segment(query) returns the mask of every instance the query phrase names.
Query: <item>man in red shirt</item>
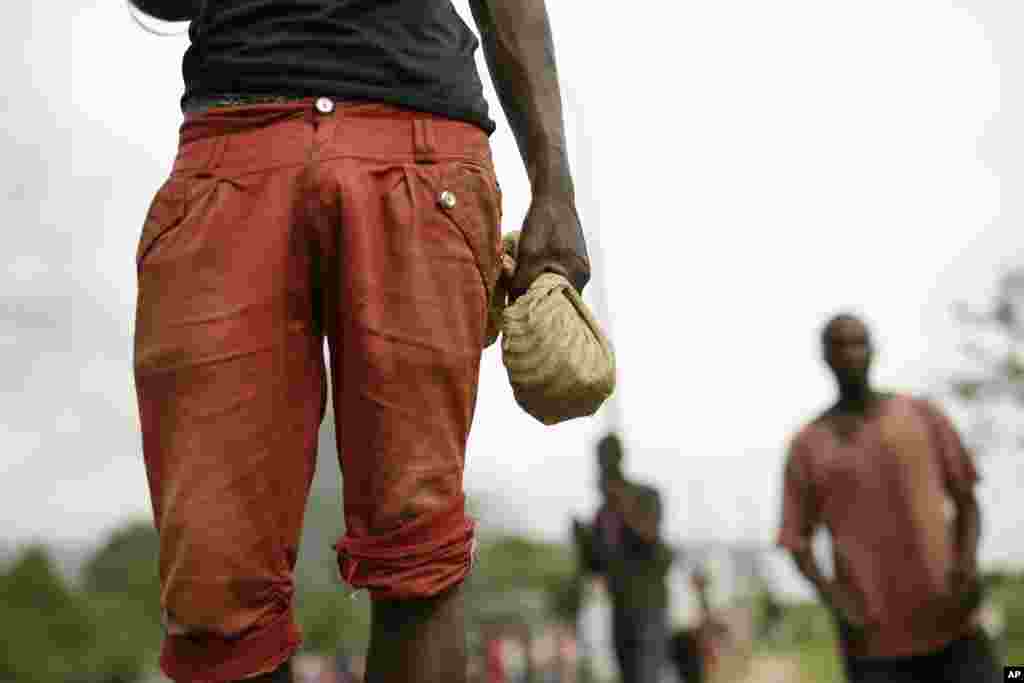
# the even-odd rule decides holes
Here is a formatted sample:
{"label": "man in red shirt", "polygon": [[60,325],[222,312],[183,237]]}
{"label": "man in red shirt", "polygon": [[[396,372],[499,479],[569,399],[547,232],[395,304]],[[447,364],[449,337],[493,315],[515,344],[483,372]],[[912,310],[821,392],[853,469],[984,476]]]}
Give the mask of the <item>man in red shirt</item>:
{"label": "man in red shirt", "polygon": [[[302,642],[293,611],[293,573],[328,388],[332,393],[344,490],[345,535],[334,544],[342,580],[371,594],[373,616],[366,674],[373,683],[461,683],[467,678],[462,585],[472,565],[474,522],[466,515],[463,482],[466,444],[476,405],[481,352],[487,337],[487,310],[500,272],[502,199],[488,139],[495,129],[474,57],[480,44],[532,189],[509,291],[520,295],[543,271],[560,273],[582,291],[590,271],[568,163],[552,37],[544,0],[469,0],[479,39],[446,0],[131,0],[143,11],[167,20],[190,20],[190,44],[183,58],[182,124],[173,168],[151,203],[138,244],[134,367],[145,463],[160,547],[161,604],[166,619],[161,668],[176,683],[288,680],[288,661]],[[324,340],[330,347],[330,367],[324,366]]]}
{"label": "man in red shirt", "polygon": [[[803,428],[792,441],[785,469],[780,545],[790,551],[801,573],[811,582],[838,622],[848,678],[853,683],[901,683],[905,682],[984,683],[1000,679],[988,642],[972,619],[981,595],[976,561],[979,532],[979,511],[974,489],[978,474],[952,423],[934,404],[914,397],[875,391],[869,379],[873,350],[867,326],[853,315],[839,315],[826,324],[822,338],[825,361],[835,377],[840,397],[831,408]],[[820,526],[831,534],[836,576],[825,578],[811,551],[811,538]],[[947,506],[953,510],[953,520],[947,520]]]}

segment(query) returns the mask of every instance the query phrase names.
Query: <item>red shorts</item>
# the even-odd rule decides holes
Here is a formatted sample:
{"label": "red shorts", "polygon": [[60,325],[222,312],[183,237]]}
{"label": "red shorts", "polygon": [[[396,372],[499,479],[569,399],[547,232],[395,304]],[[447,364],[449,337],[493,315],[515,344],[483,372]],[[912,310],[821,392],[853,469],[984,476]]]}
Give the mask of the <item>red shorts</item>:
{"label": "red shorts", "polygon": [[473,415],[489,294],[499,273],[501,201],[486,133],[470,124],[381,105],[351,104],[317,107],[310,101],[218,109],[186,116],[174,169],[152,202],[138,246],[138,300],[135,331],[135,373],[145,460],[160,548],[161,605],[178,629],[165,638],[161,666],[176,681],[220,683],[274,667],[295,652],[301,638],[292,616],[292,577],[328,388],[322,342],[329,341],[331,385],[344,487],[345,536],[336,543],[342,578],[378,600],[431,597],[462,581],[470,568],[473,526],[465,513],[462,485],[465,447]]}

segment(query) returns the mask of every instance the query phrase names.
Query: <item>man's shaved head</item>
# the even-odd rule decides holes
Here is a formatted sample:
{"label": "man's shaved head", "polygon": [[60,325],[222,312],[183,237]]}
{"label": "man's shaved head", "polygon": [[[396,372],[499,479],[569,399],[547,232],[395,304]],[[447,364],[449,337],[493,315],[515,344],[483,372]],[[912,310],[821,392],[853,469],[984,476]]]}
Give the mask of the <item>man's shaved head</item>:
{"label": "man's shaved head", "polygon": [[618,434],[612,432],[603,437],[597,445],[597,456],[599,475],[599,488],[606,499],[609,494],[609,487],[615,482],[621,482],[625,480],[622,469],[623,449],[622,442]]}
{"label": "man's shaved head", "polygon": [[600,440],[597,447],[597,456],[599,468],[604,472],[615,475],[621,474],[621,465],[623,457],[623,447],[620,437],[614,433],[609,433]]}
{"label": "man's shaved head", "polygon": [[821,337],[824,359],[841,385],[852,386],[866,386],[873,357],[873,349],[868,328],[861,318],[853,314],[845,312],[833,316],[822,329]]}
{"label": "man's shaved head", "polygon": [[823,346],[827,346],[830,342],[834,333],[838,326],[844,323],[848,323],[859,324],[866,332],[868,329],[866,323],[858,316],[852,313],[846,312],[841,312],[829,319],[822,329],[821,334],[821,342]]}

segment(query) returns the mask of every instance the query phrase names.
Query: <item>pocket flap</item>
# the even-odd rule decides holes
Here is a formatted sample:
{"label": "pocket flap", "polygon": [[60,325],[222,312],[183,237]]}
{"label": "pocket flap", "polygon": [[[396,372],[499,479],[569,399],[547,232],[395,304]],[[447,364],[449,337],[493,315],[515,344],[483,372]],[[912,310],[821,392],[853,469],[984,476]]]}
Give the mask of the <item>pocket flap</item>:
{"label": "pocket flap", "polygon": [[181,222],[185,216],[186,193],[186,182],[183,177],[170,176],[159,189],[150,204],[144,223],[138,245],[136,257],[136,263],[140,266],[147,254],[161,237]]}

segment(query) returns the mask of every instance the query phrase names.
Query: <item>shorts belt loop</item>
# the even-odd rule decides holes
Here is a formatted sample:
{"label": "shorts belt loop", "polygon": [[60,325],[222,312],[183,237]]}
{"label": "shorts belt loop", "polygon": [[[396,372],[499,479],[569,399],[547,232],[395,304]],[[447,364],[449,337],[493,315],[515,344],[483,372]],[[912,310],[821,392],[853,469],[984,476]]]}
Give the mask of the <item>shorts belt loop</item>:
{"label": "shorts belt loop", "polygon": [[328,116],[321,116],[316,120],[315,136],[317,144],[318,153],[322,153],[327,146],[331,145],[334,141],[336,132],[339,128],[336,114],[332,114]]}
{"label": "shorts belt loop", "polygon": [[429,161],[433,160],[437,152],[435,144],[432,122],[428,119],[424,118],[416,118],[412,120],[413,126],[414,156],[417,161]]}
{"label": "shorts belt loop", "polygon": [[211,147],[209,156],[201,170],[206,171],[213,171],[218,167],[223,159],[227,144],[230,134],[223,134],[215,137],[215,143]]}

